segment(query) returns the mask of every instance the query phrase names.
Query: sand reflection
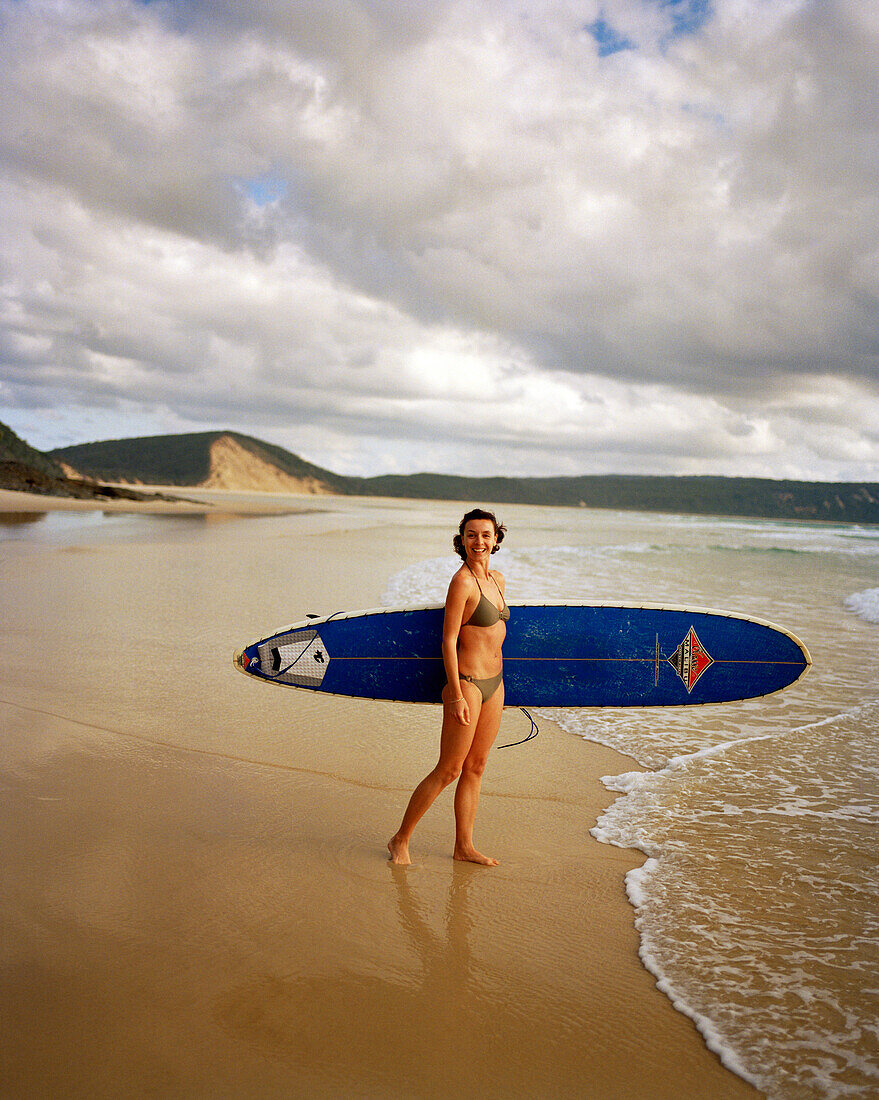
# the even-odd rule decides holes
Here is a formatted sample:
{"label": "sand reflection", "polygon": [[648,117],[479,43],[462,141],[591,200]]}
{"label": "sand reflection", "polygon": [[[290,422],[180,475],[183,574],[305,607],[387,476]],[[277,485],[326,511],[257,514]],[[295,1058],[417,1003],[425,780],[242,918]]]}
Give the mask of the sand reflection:
{"label": "sand reflection", "polygon": [[[448,1062],[447,1053],[475,1040],[484,1041],[500,1020],[510,1015],[473,973],[470,934],[473,929],[468,898],[479,870],[455,863],[450,870],[447,898],[439,928],[431,921],[405,868],[389,867],[395,888],[396,914],[401,940],[387,927],[374,929],[374,936],[384,949],[395,941],[398,949],[410,945],[417,963],[413,968],[410,954],[402,949],[400,966],[348,969],[343,966],[320,976],[304,967],[303,973],[284,977],[267,974],[231,991],[216,1008],[217,1022],[250,1046],[295,1065],[306,1077],[319,1066],[329,1051],[344,1076],[354,1067],[359,1078],[383,1088],[424,1087],[425,1080],[444,1081],[453,1093],[483,1071]],[[405,1036],[406,1059],[399,1058],[401,1036]]]}
{"label": "sand reflection", "polygon": [[47,512],[6,512],[0,511],[0,527],[16,527],[26,525],[32,525],[44,521],[47,515]]}
{"label": "sand reflection", "polygon": [[467,995],[471,976],[470,971],[471,953],[469,939],[472,923],[468,906],[468,894],[475,876],[479,871],[456,862],[452,867],[448,897],[444,915],[444,932],[435,931],[419,906],[411,884],[411,876],[405,867],[388,865],[397,889],[397,902],[400,925],[420,960],[421,966],[421,993],[433,1003],[449,1003],[454,1010],[460,1009],[460,999]]}

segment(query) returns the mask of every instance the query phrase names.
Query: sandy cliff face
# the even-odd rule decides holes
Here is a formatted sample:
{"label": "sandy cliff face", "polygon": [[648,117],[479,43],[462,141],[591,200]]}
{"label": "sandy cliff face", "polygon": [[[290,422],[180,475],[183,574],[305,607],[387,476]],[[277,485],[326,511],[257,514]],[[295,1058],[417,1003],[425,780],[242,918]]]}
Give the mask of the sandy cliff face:
{"label": "sandy cliff face", "polygon": [[80,473],[67,463],[62,461],[58,463],[63,471],[65,477],[75,479],[84,477]]}
{"label": "sandy cliff face", "polygon": [[324,494],[329,491],[323,483],[313,478],[296,478],[284,472],[277,467],[257,457],[230,436],[223,436],[215,441],[210,447],[210,475],[202,484],[203,488],[230,490],[276,492],[299,494]]}

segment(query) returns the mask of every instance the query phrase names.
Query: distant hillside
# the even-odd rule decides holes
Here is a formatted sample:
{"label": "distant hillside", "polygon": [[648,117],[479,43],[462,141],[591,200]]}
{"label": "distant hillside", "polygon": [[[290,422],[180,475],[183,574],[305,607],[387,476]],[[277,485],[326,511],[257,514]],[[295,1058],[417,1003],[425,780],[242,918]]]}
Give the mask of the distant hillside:
{"label": "distant hillside", "polygon": [[51,477],[64,477],[64,471],[58,462],[30,446],[5,424],[0,423],[0,462],[17,464],[23,467],[32,469],[44,475]]}
{"label": "distant hillside", "polygon": [[879,484],[782,481],[768,479],[703,476],[673,477],[630,475],[599,475],[551,478],[505,478],[475,479],[429,474],[358,479],[359,484],[349,491],[371,495],[428,499],[486,500],[501,503],[522,503],[663,512],[879,524]]}
{"label": "distant hillside", "polygon": [[103,502],[114,500],[159,500],[170,501],[185,500],[158,493],[148,494],[129,489],[107,486],[91,479],[78,477],[77,471],[65,466],[33,448],[23,441],[7,426],[0,422],[0,489],[46,496],[64,497]]}
{"label": "distant hillside", "polygon": [[538,504],[679,513],[747,516],[808,521],[828,521],[879,524],[879,484],[806,482],[748,478],[601,475],[548,478],[472,478],[439,474],[391,475],[370,478],[344,477],[309,463],[282,448],[235,432],[225,431],[107,441],[57,449],[49,455],[70,464],[83,473],[102,481],[300,493],[325,493],[482,502]]}
{"label": "distant hillside", "polygon": [[103,441],[61,448],[48,453],[54,458],[68,463],[84,474],[101,481],[294,493],[323,493],[343,491],[336,475],[310,464],[280,447],[231,431],[218,431]]}

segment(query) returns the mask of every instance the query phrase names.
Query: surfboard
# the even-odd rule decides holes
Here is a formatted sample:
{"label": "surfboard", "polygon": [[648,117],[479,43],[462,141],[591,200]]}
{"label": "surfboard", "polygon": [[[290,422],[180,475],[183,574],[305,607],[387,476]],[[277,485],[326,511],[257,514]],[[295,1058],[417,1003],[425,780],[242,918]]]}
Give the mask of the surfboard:
{"label": "surfboard", "polygon": [[[797,682],[812,664],[807,647],[789,631],[762,620],[721,611],[683,607],[606,604],[531,604],[512,605],[504,649],[505,705],[530,707],[628,707],[689,706],[743,700],[772,694]],[[330,694],[418,703],[440,703],[445,676],[441,655],[442,605],[338,613],[293,624],[243,648],[233,656],[236,668],[259,681]]]}

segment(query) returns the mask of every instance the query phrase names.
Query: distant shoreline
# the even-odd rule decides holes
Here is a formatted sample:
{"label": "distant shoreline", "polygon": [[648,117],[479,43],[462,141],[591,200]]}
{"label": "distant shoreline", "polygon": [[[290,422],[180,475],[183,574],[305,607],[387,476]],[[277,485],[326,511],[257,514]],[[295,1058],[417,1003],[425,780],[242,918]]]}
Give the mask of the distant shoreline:
{"label": "distant shoreline", "polygon": [[[37,514],[58,511],[119,513],[165,515],[243,516],[315,514],[327,511],[332,500],[384,500],[397,503],[421,499],[425,503],[452,503],[457,500],[464,506],[469,499],[497,508],[509,504],[528,507],[580,507],[549,502],[505,501],[489,498],[404,498],[383,493],[350,495],[340,494],[292,494],[252,489],[206,489],[191,486],[192,497],[174,496],[175,486],[141,486],[136,493],[105,496],[98,493],[88,497],[64,496],[0,488],[0,515],[19,513]],[[646,514],[737,521],[756,521],[827,526],[879,526],[863,521],[801,517],[771,516],[749,513],[694,513],[671,508],[653,509],[604,504],[581,506],[588,510],[619,512],[642,512]]]}
{"label": "distant shoreline", "polygon": [[[0,514],[37,514],[55,511],[120,513],[166,515],[191,515],[220,516],[233,514],[258,516],[312,513],[324,510],[306,504],[300,508],[291,498],[275,494],[275,499],[269,499],[273,494],[261,494],[268,499],[224,501],[222,492],[217,493],[217,500],[178,497],[168,494],[162,489],[138,491],[137,496],[101,496],[79,497],[43,494],[0,488]],[[312,500],[303,496],[303,502]]]}

